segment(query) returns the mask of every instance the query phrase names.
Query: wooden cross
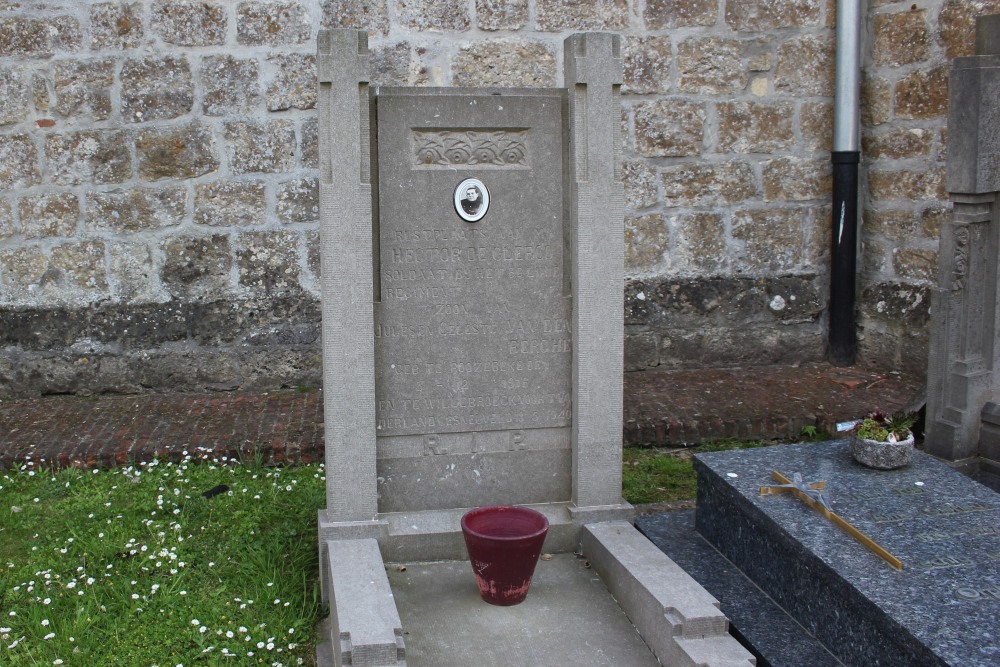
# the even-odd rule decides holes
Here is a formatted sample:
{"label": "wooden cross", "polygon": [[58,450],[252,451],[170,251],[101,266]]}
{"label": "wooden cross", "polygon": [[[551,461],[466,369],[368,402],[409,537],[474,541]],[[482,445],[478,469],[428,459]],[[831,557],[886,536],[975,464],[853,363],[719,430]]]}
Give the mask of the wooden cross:
{"label": "wooden cross", "polygon": [[903,562],[847,521],[832,511],[823,494],[825,487],[825,481],[820,481],[808,483],[802,481],[801,474],[795,473],[792,481],[777,471],[772,471],[772,477],[781,484],[768,486],[762,486],[760,490],[761,495],[768,495],[783,492],[790,492],[802,499],[810,506],[899,571],[903,569]]}

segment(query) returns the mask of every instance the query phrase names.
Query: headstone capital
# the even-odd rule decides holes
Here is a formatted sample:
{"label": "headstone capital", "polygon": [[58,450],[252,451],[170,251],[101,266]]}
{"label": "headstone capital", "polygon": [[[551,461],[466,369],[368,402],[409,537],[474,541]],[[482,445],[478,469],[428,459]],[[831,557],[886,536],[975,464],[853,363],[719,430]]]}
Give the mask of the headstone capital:
{"label": "headstone capital", "polygon": [[318,79],[320,83],[340,82],[351,80],[361,83],[369,83],[369,63],[368,36],[366,32],[352,29],[322,30],[318,36],[317,63]]}

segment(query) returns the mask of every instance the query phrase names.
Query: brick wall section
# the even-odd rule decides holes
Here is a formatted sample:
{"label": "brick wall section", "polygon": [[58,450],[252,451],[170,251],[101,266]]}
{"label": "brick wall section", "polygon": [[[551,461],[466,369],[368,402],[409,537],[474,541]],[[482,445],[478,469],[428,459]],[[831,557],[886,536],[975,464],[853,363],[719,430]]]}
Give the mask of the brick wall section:
{"label": "brick wall section", "polygon": [[[627,272],[627,368],[811,361],[823,357],[828,250],[835,0],[372,0],[253,0],[17,1],[0,1],[0,395],[285,386],[319,382],[315,74],[315,35],[321,27],[363,27],[369,29],[375,82],[396,85],[556,86],[565,35],[582,30],[611,30],[623,33]],[[923,0],[915,4],[872,0],[868,9],[864,89],[864,208],[861,360],[871,366],[924,368],[928,293],[935,272],[937,230],[947,213],[943,180],[947,58],[970,53],[975,15],[1000,11],[1000,0]]]}

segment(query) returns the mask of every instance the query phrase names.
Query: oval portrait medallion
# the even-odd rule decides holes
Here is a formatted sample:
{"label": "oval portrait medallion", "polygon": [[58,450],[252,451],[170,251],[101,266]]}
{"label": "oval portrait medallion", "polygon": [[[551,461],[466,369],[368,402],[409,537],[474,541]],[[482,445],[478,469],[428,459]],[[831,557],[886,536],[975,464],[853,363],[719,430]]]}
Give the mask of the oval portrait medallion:
{"label": "oval portrait medallion", "polygon": [[462,181],[457,187],[454,193],[454,203],[456,211],[462,219],[468,222],[475,222],[481,219],[486,215],[490,202],[489,192],[483,182],[475,178],[469,178]]}

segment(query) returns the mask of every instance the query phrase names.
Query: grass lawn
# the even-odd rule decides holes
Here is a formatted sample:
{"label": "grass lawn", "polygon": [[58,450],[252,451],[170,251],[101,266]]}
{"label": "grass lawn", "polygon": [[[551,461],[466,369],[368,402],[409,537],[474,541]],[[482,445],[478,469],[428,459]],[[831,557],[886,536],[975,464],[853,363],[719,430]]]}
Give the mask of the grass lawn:
{"label": "grass lawn", "polygon": [[324,472],[320,466],[276,468],[189,459],[181,463],[154,463],[105,471],[67,469],[53,474],[29,468],[0,474],[0,666],[77,665],[92,666],[297,665],[314,663],[314,627],[323,613],[318,597],[316,511],[325,505]]}
{"label": "grass lawn", "polygon": [[[53,473],[31,467],[0,474],[0,663],[5,667],[52,665],[159,667],[229,665],[313,665],[315,649],[314,626],[327,612],[319,602],[316,511],[325,505],[325,479],[322,465],[276,468],[188,457],[181,463],[151,463],[105,471],[68,469]],[[760,446],[767,442],[723,441],[683,450],[624,449],[624,497],[632,503],[665,502],[695,498],[695,478],[690,459],[692,452]]]}

